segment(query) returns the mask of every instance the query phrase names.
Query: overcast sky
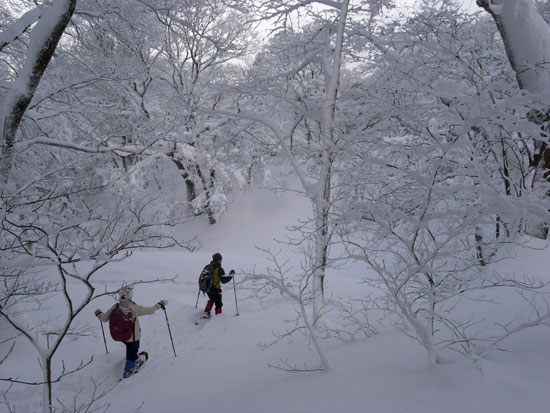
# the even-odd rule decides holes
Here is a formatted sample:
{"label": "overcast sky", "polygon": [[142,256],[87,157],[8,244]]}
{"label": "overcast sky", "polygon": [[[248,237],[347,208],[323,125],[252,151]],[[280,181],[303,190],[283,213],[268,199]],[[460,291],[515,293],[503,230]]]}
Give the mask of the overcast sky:
{"label": "overcast sky", "polygon": [[[480,9],[476,4],[476,0],[458,0],[459,3],[462,4],[463,8],[470,11],[479,11]],[[407,5],[412,5],[415,3],[419,1],[417,0],[398,0],[396,1],[401,2]]]}

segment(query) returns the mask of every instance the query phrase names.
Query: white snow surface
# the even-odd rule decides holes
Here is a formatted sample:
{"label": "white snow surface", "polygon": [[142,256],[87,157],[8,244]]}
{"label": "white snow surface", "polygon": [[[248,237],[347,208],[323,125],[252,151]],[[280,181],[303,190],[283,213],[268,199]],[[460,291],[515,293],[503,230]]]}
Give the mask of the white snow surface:
{"label": "white snow surface", "polygon": [[[513,338],[501,346],[505,349],[476,364],[466,360],[430,368],[424,350],[412,340],[388,326],[372,338],[360,337],[348,344],[334,339],[320,341],[332,370],[327,372],[289,373],[269,366],[284,360],[299,366],[316,364],[315,353],[303,336],[297,335],[262,351],[261,345],[273,341],[273,331],[284,332],[290,326],[284,321],[295,317],[295,306],[278,295],[260,300],[239,282],[239,275],[255,266],[260,270],[267,265],[266,258],[255,249],[255,245],[283,250],[283,255],[298,265],[298,258],[272,240],[285,237],[285,227],[308,215],[309,202],[289,193],[278,196],[267,190],[255,190],[238,197],[220,223],[213,227],[198,221],[188,228],[189,235],[197,235],[204,247],[193,253],[180,250],[138,252],[127,260],[113,265],[95,277],[100,287],[179,274],[175,283],[138,285],[133,300],[142,305],[153,305],[161,299],[168,299],[167,313],[177,353],[174,357],[164,312],[140,318],[142,330],[141,349],[149,352],[150,359],[138,374],[120,382],[125,357],[124,346],[107,338],[109,354],[105,352],[99,321],[93,315],[95,308],[107,309],[114,301],[109,297],[102,298],[77,320],[93,335],[65,341],[55,360],[58,369],[62,358],[68,368],[93,355],[93,364],[67,377],[54,387],[54,396],[69,406],[78,393],[77,403],[89,400],[94,381],[101,390],[114,386],[101,401],[99,411],[122,412],[212,412],[229,413],[308,412],[437,413],[491,412],[504,413],[541,413],[550,411],[550,328],[537,327]],[[238,317],[232,283],[224,285],[224,313],[198,326],[194,324],[207,300],[201,296],[196,310],[198,273],[216,251],[223,253],[223,268],[237,270]],[[503,264],[508,271],[522,271],[531,275],[549,278],[547,270],[550,258],[545,244],[540,250],[518,249],[514,259]],[[367,288],[361,282],[361,267],[352,266],[348,269],[329,272],[327,290],[336,297],[362,296]],[[2,377],[39,378],[40,374],[32,348],[20,340],[13,355],[2,367]],[[40,388],[15,385],[8,393],[8,399],[17,412],[40,412]],[[514,301],[500,305],[494,312],[513,314],[517,309]]]}

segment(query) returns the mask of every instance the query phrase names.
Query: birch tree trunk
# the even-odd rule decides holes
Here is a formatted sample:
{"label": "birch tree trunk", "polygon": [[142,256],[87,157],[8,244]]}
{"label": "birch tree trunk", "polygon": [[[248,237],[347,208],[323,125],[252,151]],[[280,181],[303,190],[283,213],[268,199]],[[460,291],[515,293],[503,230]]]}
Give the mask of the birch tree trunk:
{"label": "birch tree trunk", "polygon": [[0,130],[2,134],[2,152],[0,160],[0,193],[2,193],[9,177],[13,162],[13,151],[16,134],[23,116],[34,95],[43,74],[52,57],[57,45],[75,10],[76,0],[56,0],[44,12],[30,34],[29,45],[26,56],[26,60],[18,76],[7,95],[0,116]]}

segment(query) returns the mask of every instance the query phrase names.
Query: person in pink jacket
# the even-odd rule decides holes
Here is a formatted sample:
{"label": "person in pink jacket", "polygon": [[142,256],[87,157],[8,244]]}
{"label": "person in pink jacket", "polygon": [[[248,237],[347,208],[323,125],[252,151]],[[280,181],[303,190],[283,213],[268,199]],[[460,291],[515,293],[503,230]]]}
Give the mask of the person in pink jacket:
{"label": "person in pink jacket", "polygon": [[111,314],[115,308],[118,308],[126,314],[130,313],[132,315],[133,329],[130,339],[124,342],[126,349],[126,363],[124,369],[123,377],[126,378],[132,374],[145,360],[141,359],[138,354],[139,350],[141,335],[141,330],[138,317],[155,313],[158,309],[164,309],[168,302],[164,300],[159,301],[156,305],[149,307],[139,305],[132,301],[133,291],[132,285],[122,288],[119,292],[119,302],[113,305],[108,311],[104,313],[99,309],[95,310],[95,315],[100,321],[105,322],[109,321]]}

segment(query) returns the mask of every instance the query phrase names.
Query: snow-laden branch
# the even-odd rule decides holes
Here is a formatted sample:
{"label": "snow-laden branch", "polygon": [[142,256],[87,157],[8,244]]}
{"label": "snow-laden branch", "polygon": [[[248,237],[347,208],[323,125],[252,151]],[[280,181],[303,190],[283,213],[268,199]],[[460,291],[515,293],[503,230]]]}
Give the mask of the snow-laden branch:
{"label": "snow-laden branch", "polygon": [[39,20],[42,15],[49,7],[49,5],[40,5],[22,15],[21,17],[9,26],[2,32],[0,34],[0,52],[9,44],[14,41],[25,33],[33,24]]}
{"label": "snow-laden branch", "polygon": [[28,108],[28,110],[34,109],[43,101],[53,97],[61,92],[73,89],[83,88],[95,82],[103,80],[109,80],[103,75],[98,75],[95,74],[71,80],[58,86],[54,89],[43,91],[38,91],[33,98],[31,103]]}
{"label": "snow-laden branch", "polygon": [[[306,309],[305,303],[307,299],[306,292],[308,289],[310,274],[301,275],[298,282],[294,284],[288,279],[287,275],[290,270],[287,266],[288,261],[281,263],[275,254],[268,250],[257,248],[259,251],[263,252],[269,256],[268,260],[272,263],[273,267],[267,269],[265,274],[254,273],[249,275],[250,278],[263,284],[262,289],[273,290],[279,291],[282,295],[290,298],[298,304],[299,310],[297,310],[298,316],[295,328],[282,335],[281,337],[289,336],[300,330],[305,330],[315,349],[320,361],[320,367],[312,369],[306,367],[304,369],[292,367],[287,363],[284,364],[288,367],[281,369],[292,372],[305,371],[330,371],[330,366],[322,350],[314,330],[314,325],[316,320],[310,321]],[[301,318],[303,326],[298,325]]]}
{"label": "snow-laden branch", "polygon": [[364,28],[358,28],[358,33],[362,36],[369,40],[385,57],[395,62],[396,62],[400,59],[400,55],[394,44],[388,44],[387,41],[383,40]]}
{"label": "snow-laden branch", "polygon": [[515,72],[520,87],[532,93],[550,90],[550,50],[548,46],[550,39],[550,27],[539,13],[534,0],[477,0],[477,4],[491,14],[498,28],[505,46],[509,60]]}
{"label": "snow-laden branch", "polygon": [[[163,223],[157,213],[151,214],[150,200],[133,202],[133,191],[125,187],[118,190],[115,186],[112,198],[118,201],[111,205],[89,205],[80,216],[78,212],[62,223],[41,222],[29,223],[33,217],[20,218],[16,213],[12,220],[5,217],[3,221],[3,251],[12,261],[7,263],[9,272],[17,273],[18,277],[3,280],[3,293],[0,317],[26,338],[39,354],[43,376],[41,381],[31,382],[12,377],[0,379],[4,381],[33,385],[44,384],[43,406],[52,406],[52,385],[67,375],[64,366],[61,375],[53,377],[52,361],[62,342],[71,333],[76,318],[96,298],[115,292],[109,291],[97,293],[93,275],[110,263],[129,257],[133,248],[184,246],[169,235],[165,236],[159,228]],[[64,301],[64,312],[48,322],[46,328],[42,318],[39,325],[21,317],[29,311],[29,305],[36,305],[37,309],[42,309],[42,302],[49,299]],[[55,283],[50,278],[34,279],[26,274],[36,267],[57,268]],[[20,263],[19,271],[14,271],[13,262],[18,258],[28,258]],[[153,282],[173,281],[174,277],[162,279],[158,278]],[[44,329],[47,329],[46,339],[49,345],[43,344]],[[82,364],[76,370],[83,368],[88,364]],[[55,338],[51,344],[47,338]],[[74,293],[77,284],[79,293]],[[82,202],[92,202],[83,198]],[[26,276],[32,279],[22,279]]]}
{"label": "snow-laden branch", "polygon": [[33,381],[35,382],[20,380],[17,378],[4,378],[0,377],[0,381],[10,382],[12,383],[30,385],[34,386],[41,385],[52,384],[60,382],[65,377],[84,369],[88,366],[93,362],[93,356],[91,356],[89,361],[85,362],[81,361],[79,365],[75,368],[67,372],[64,362],[62,364],[62,370],[55,379],[53,379],[49,382],[43,382]]}
{"label": "snow-laden branch", "polygon": [[199,110],[204,113],[222,115],[240,119],[249,120],[260,124],[266,127],[273,132],[273,134],[290,162],[303,188],[308,194],[310,196],[316,195],[315,186],[308,183],[297,161],[292,153],[287,141],[289,141],[288,136],[279,127],[276,123],[271,121],[267,117],[247,112],[233,112],[216,109],[215,110],[203,108]]}
{"label": "snow-laden branch", "polygon": [[265,7],[269,10],[269,9],[273,10],[266,14],[265,19],[271,19],[275,17],[284,15],[288,15],[304,7],[312,5],[318,4],[330,7],[337,10],[341,10],[343,2],[339,2],[328,0],[302,0],[290,5],[288,1],[280,1],[276,2],[272,1],[267,1],[261,2],[259,6],[260,8]]}
{"label": "snow-laden branch", "polygon": [[500,344],[509,338],[513,335],[523,331],[530,328],[539,326],[543,325],[544,326],[550,327],[550,313],[547,308],[547,314],[538,314],[538,317],[536,319],[530,320],[515,326],[511,328],[507,326],[501,326],[505,331],[501,336],[493,338],[492,342],[489,345],[476,349],[476,355],[480,357],[485,357],[497,349]]}
{"label": "snow-laden branch", "polygon": [[26,53],[26,59],[17,78],[10,87],[0,113],[0,132],[2,148],[2,157],[0,161],[0,183],[2,190],[8,180],[13,160],[13,147],[15,143],[15,137],[22,118],[36,91],[39,83],[53,55],[58,43],[73,15],[76,5],[76,0],[56,0],[42,15],[39,21],[31,30]]}
{"label": "snow-laden branch", "polygon": [[66,141],[43,137],[38,137],[19,142],[15,145],[16,150],[21,151],[25,150],[34,145],[43,145],[63,148],[80,152],[97,154],[106,153],[116,153],[122,156],[143,154],[147,149],[147,148],[134,145],[124,145],[120,146],[114,145],[98,145],[94,147],[82,145]]}
{"label": "snow-laden branch", "polygon": [[[217,51],[206,61],[201,62],[201,66],[206,67],[210,66],[215,63],[219,65],[236,57],[242,56],[244,52],[237,53],[224,59],[219,59],[223,54],[230,51],[235,42],[242,34],[241,30],[238,30],[233,33],[226,33],[221,38],[216,31],[205,30],[201,27],[196,25],[192,18],[186,17],[186,10],[178,14],[180,10],[174,9],[159,5],[156,2],[148,0],[137,0],[144,6],[150,9],[157,17],[160,22],[169,28],[173,24],[178,25],[191,33],[195,39],[203,39],[211,44]],[[224,18],[223,13],[220,12],[209,15],[208,23],[213,22],[217,19]],[[211,5],[203,7],[213,7]]]}

